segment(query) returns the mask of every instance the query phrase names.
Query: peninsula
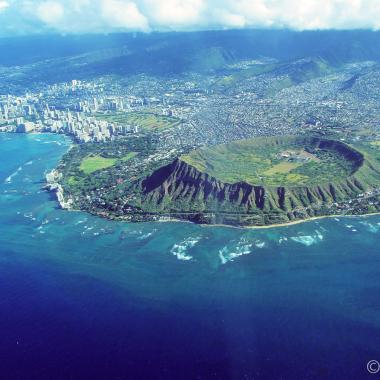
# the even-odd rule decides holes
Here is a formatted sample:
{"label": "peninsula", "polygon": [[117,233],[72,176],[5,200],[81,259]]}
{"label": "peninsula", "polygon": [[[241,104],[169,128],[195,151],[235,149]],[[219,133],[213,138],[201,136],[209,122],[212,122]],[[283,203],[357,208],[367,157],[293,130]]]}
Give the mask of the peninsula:
{"label": "peninsula", "polygon": [[134,221],[146,221],[176,219],[205,224],[220,224],[236,226],[266,226],[331,215],[356,215],[380,212],[380,149],[376,142],[349,144],[337,140],[306,135],[294,136],[260,137],[218,145],[197,148],[180,155],[163,152],[151,134],[126,141],[117,141],[105,144],[87,144],[74,146],[63,159],[51,181],[51,189],[58,189],[61,206],[84,210],[111,219]]}

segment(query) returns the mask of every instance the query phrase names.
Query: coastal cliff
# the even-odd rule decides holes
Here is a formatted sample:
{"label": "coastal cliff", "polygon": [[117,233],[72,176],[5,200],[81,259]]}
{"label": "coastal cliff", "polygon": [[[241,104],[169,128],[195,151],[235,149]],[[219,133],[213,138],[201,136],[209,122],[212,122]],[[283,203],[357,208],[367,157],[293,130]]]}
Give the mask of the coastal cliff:
{"label": "coastal cliff", "polygon": [[58,182],[62,179],[62,174],[60,173],[55,169],[47,174],[46,177],[46,182],[45,189],[47,190],[55,193],[59,204],[62,209],[68,209],[68,210],[72,208],[73,202],[71,198],[70,197],[66,199],[64,195],[64,191],[62,185]]}

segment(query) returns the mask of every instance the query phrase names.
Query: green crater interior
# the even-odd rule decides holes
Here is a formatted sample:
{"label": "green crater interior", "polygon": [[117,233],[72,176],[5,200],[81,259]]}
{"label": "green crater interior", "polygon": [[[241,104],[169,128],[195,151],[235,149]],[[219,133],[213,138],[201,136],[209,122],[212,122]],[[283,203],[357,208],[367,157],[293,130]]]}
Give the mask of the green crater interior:
{"label": "green crater interior", "polygon": [[227,183],[247,182],[252,185],[275,186],[306,186],[339,181],[351,175],[362,165],[363,155],[349,146],[338,141],[318,139],[318,138],[287,136],[288,137],[264,138],[258,138],[250,140],[237,141],[229,144],[197,149],[181,157],[181,160],[194,167],[198,170]]}

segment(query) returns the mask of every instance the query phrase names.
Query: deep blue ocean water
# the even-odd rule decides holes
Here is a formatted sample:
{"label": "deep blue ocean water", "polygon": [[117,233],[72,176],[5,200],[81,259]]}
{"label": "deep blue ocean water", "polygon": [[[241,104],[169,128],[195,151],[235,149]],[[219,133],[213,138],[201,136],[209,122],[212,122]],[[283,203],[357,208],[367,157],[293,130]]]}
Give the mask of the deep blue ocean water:
{"label": "deep blue ocean water", "polygon": [[0,142],[0,379],[12,380],[47,379],[290,379],[374,379],[380,376],[367,373],[366,365],[369,360],[380,358],[380,217],[326,219],[281,228],[254,230],[199,226],[187,223],[160,223],[130,224],[108,221],[82,213],[60,210],[51,195],[41,190],[44,173],[52,169],[71,143],[67,138],[54,135],[21,135],[1,134]]}

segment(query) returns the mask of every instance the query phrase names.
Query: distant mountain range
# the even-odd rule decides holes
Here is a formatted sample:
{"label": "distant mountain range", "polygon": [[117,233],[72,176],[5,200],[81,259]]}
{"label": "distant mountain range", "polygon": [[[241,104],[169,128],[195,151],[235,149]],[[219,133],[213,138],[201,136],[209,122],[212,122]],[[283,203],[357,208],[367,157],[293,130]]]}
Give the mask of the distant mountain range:
{"label": "distant mountain range", "polygon": [[[291,79],[296,83],[328,70],[330,66],[337,67],[345,63],[370,60],[380,62],[380,32],[364,31],[321,31],[299,32],[283,30],[240,30],[236,31],[220,31],[177,33],[127,34],[68,36],[37,36],[0,39],[0,50],[5,53],[0,55],[0,67],[11,68],[17,66],[27,68],[31,80],[53,82],[70,78],[88,78],[108,74],[132,75],[142,73],[160,76],[176,75],[186,72],[203,72],[223,70],[234,63],[246,60],[260,59],[268,57],[284,64],[276,70],[291,71]],[[293,61],[298,61],[296,66]]]}

